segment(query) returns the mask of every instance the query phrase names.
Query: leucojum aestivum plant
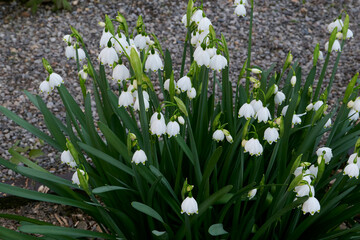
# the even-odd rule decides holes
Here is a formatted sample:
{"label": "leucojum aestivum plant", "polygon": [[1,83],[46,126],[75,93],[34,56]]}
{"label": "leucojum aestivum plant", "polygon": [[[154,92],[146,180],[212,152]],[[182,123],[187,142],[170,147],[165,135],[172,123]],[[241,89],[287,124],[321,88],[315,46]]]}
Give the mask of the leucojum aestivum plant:
{"label": "leucojum aestivum plant", "polygon": [[[243,66],[238,76],[229,76],[230,59],[225,36],[216,34],[210,19],[205,16],[202,6],[190,0],[182,21],[187,30],[179,76],[175,76],[169,50],[164,51],[155,35],[146,31],[145,25],[140,15],[134,30],[130,30],[124,17],[119,13],[115,18],[105,17],[100,45],[99,66],[92,62],[80,33],[72,27],[70,35],[64,37],[66,58],[75,59],[83,98],[81,102],[75,101],[65,86],[63,78],[52,70],[49,61],[42,60],[49,77],[40,84],[41,95],[35,95],[25,91],[29,99],[42,113],[50,135],[46,134],[2,106],[0,111],[12,120],[52,146],[63,163],[68,164],[74,171],[72,182],[55,176],[12,149],[8,150],[25,166],[19,166],[0,158],[1,164],[50,188],[54,194],[46,194],[0,183],[0,192],[31,199],[67,205],[81,209],[99,224],[101,232],[61,227],[26,217],[2,214],[0,216],[22,222],[18,232],[0,227],[0,237],[7,239],[35,239],[31,234],[40,234],[45,239],[73,239],[80,238],[122,239],[211,239],[218,236],[224,239],[330,239],[360,235],[360,226],[354,217],[360,213],[359,150],[360,125],[356,124],[359,118],[360,106],[358,72],[350,81],[342,98],[330,110],[327,103],[342,50],[353,35],[349,28],[349,17],[344,11],[328,25],[329,40],[325,45],[324,57],[318,43],[315,48],[312,67],[306,77],[302,75],[302,70],[290,52],[279,70],[265,69],[251,64],[251,46],[254,2],[235,1],[234,12],[239,16],[250,15],[250,20],[247,59],[241,59]],[[66,113],[66,119],[59,119],[46,107],[45,94],[57,95],[62,100]],[[329,82],[325,87],[324,80],[331,57],[336,57]],[[236,88],[232,87],[230,79],[238,78]],[[154,85],[160,86],[160,93],[154,90]],[[185,64],[186,57],[190,57],[190,65]],[[92,98],[96,104],[96,109],[91,104]],[[106,77],[110,71],[112,79]]]}

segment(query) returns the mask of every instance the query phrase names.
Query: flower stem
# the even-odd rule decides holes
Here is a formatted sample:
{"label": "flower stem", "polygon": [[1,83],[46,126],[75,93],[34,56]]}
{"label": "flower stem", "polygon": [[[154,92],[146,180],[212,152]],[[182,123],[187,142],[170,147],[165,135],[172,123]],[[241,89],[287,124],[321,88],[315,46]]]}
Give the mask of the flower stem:
{"label": "flower stem", "polygon": [[321,74],[319,78],[319,79],[314,96],[313,98],[313,102],[317,101],[318,99],[318,97],[321,87],[326,71],[329,60],[331,54],[332,53],[328,52],[323,66]]}
{"label": "flower stem", "polygon": [[[250,21],[249,32],[248,45],[247,62],[247,68],[250,68],[251,56],[251,52],[252,38],[252,34],[253,16],[253,12],[254,2],[255,1],[251,0],[251,4]],[[249,79],[250,75],[250,71],[247,71],[246,78],[246,85],[245,89],[247,94],[249,94],[249,87],[250,81]]]}

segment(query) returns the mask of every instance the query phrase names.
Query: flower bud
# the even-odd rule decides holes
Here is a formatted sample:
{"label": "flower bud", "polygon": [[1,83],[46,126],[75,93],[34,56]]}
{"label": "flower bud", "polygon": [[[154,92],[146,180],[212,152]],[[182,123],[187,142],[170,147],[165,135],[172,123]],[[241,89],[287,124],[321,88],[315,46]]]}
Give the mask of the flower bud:
{"label": "flower bud", "polygon": [[352,108],[354,105],[354,100],[353,102],[352,100],[348,102],[347,106],[348,108]]}
{"label": "flower bud", "polygon": [[296,82],[297,81],[296,76],[293,76],[290,81],[293,88],[295,86]]}
{"label": "flower bud", "polygon": [[106,23],[105,25],[105,22],[99,21],[98,24],[98,26],[103,27],[105,27]]}
{"label": "flower bud", "polygon": [[311,103],[306,107],[306,111],[311,111],[314,107],[313,103]]}
{"label": "flower bud", "polygon": [[241,145],[242,143],[242,147],[246,147],[245,146],[247,142],[247,140],[243,139]]}

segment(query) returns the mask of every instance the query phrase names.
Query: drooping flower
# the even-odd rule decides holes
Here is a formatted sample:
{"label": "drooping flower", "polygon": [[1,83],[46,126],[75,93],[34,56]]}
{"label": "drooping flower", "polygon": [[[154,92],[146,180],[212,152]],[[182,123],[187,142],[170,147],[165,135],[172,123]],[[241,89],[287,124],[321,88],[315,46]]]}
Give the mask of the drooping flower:
{"label": "drooping flower", "polygon": [[180,126],[178,122],[174,121],[170,121],[167,125],[166,129],[166,133],[167,133],[169,138],[172,138],[170,137],[175,136],[179,134],[180,130]]}
{"label": "drooping flower", "polygon": [[354,163],[351,163],[347,165],[344,169],[344,175],[348,175],[350,178],[355,177],[357,180],[359,176],[359,169],[358,165]]}
{"label": "drooping flower", "polygon": [[313,186],[311,184],[310,186],[306,184],[303,185],[300,185],[295,187],[294,192],[298,193],[295,195],[298,197],[300,197],[309,196],[310,192],[311,189],[312,196],[315,196],[315,191]]}
{"label": "drooping flower", "polygon": [[126,107],[130,106],[134,104],[134,98],[131,93],[132,92],[126,91],[122,91],[119,97],[118,102],[118,106],[121,107],[123,106]]}
{"label": "drooping flower", "polygon": [[135,36],[134,41],[136,47],[142,50],[146,48],[147,46],[147,42],[151,40],[150,39],[149,36],[141,35],[143,34],[139,34]]}
{"label": "drooping flower", "polygon": [[[337,40],[335,40],[333,44],[332,48],[330,52],[336,51],[334,52],[340,51],[341,53],[341,46],[339,41]],[[329,42],[326,42],[325,46],[325,50],[328,51]]]}
{"label": "drooping flower", "polygon": [[316,102],[313,107],[314,111],[318,111],[316,110],[320,109],[320,107],[324,104],[323,101],[320,100]]}
{"label": "drooping flower", "polygon": [[123,64],[119,64],[113,69],[112,78],[120,83],[120,82],[128,79],[129,77],[130,79],[130,73],[127,67]]}
{"label": "drooping flower", "polygon": [[266,129],[264,133],[264,140],[265,140],[270,144],[274,143],[272,142],[277,142],[277,141],[279,138],[279,133],[277,128],[274,128],[270,127]]}
{"label": "drooping flower", "polygon": [[239,118],[244,117],[248,120],[249,119],[255,116],[255,111],[252,105],[248,103],[244,103],[246,104],[243,104],[239,110],[238,115]]}
{"label": "drooping flower", "polygon": [[302,121],[300,117],[304,115],[305,115],[305,113],[303,114],[294,114],[292,118],[292,124],[294,125],[301,124]]}
{"label": "drooping flower", "polygon": [[83,69],[81,69],[78,74],[80,76],[81,76],[82,79],[86,80],[88,77],[88,73]]}
{"label": "drooping flower", "polygon": [[184,25],[186,28],[187,26],[187,14],[184,14],[181,21]]}
{"label": "drooping flower", "polygon": [[310,111],[314,109],[314,105],[315,104],[311,103],[307,105],[306,110],[306,111]]}
{"label": "drooping flower", "polygon": [[225,137],[225,135],[222,130],[218,129],[213,133],[212,138],[214,139],[212,140],[218,141],[216,142],[223,141]]}
{"label": "drooping flower", "polygon": [[188,99],[192,99],[196,97],[196,89],[195,88],[191,88],[191,89],[187,91],[187,96],[190,98]]}
{"label": "drooping flower", "polygon": [[320,204],[318,200],[314,197],[309,197],[308,200],[307,200],[303,203],[302,210],[304,214],[309,213],[312,215],[314,215],[315,212],[320,212]]}
{"label": "drooping flower", "polygon": [[246,15],[246,9],[244,4],[240,4],[236,6],[234,13],[235,14],[239,17],[240,16],[245,17]]}
{"label": "drooping flower", "polygon": [[137,166],[140,163],[142,163],[144,166],[146,161],[147,161],[147,157],[144,151],[142,150],[137,150],[134,154],[132,158],[132,161],[130,162],[134,162]]}
{"label": "drooping flower", "polygon": [[100,41],[100,48],[103,48],[107,46],[109,41],[110,40],[113,45],[115,40],[112,38],[113,36],[109,31],[105,31],[105,30],[104,28]]}
{"label": "drooping flower", "polygon": [[346,39],[354,38],[353,37],[353,33],[349,28],[347,31]]}
{"label": "drooping flower", "polygon": [[105,47],[100,53],[98,58],[102,65],[108,64],[111,68],[113,65],[113,64],[119,60],[118,55],[116,51],[113,47]]}
{"label": "drooping flower", "polygon": [[198,10],[195,11],[191,17],[191,22],[194,22],[198,25],[203,17],[203,11],[198,9]]}
{"label": "drooping flower", "polygon": [[54,89],[55,87],[59,87],[63,82],[64,84],[63,79],[59,74],[55,73],[51,73],[49,76],[49,82],[51,89]]}
{"label": "drooping flower", "polygon": [[124,53],[124,49],[128,54],[130,53],[127,52],[130,47],[130,46],[125,37],[122,37],[122,34],[120,38],[117,34],[116,37],[115,35],[116,41],[114,43],[114,47],[116,51],[120,54]]}
{"label": "drooping flower", "polygon": [[159,137],[164,134],[166,133],[166,125],[164,117],[162,113],[155,112],[152,116],[150,120],[150,131],[153,135],[157,135]]}
{"label": "drooping flower", "polygon": [[296,83],[297,79],[296,76],[292,76],[291,80],[290,80],[292,87],[294,87]]}
{"label": "drooping flower", "polygon": [[323,52],[321,51],[319,51],[319,54],[318,59],[320,60],[324,60]]}
{"label": "drooping flower", "polygon": [[332,121],[330,117],[326,123],[325,122],[324,128],[327,128],[331,126],[332,125]]}
{"label": "drooping flower", "polygon": [[357,110],[351,109],[350,110],[348,116],[349,120],[352,121],[357,121],[359,118],[359,112],[355,111]]}
{"label": "drooping flower", "polygon": [[357,153],[354,153],[350,155],[348,160],[347,163],[350,164],[355,163],[356,161],[356,163],[360,169],[360,158]]}
{"label": "drooping flower", "polygon": [[51,90],[52,91],[51,87],[49,83],[49,81],[46,81],[46,80],[42,82],[39,87],[41,92],[46,92],[44,93],[50,94]]}
{"label": "drooping flower", "polygon": [[271,116],[270,112],[267,107],[261,107],[256,113],[255,118],[257,118],[259,123],[262,122],[266,123],[270,118],[271,120]]}
{"label": "drooping flower", "polygon": [[337,28],[337,32],[343,31],[342,30],[342,28],[344,25],[343,21],[340,19],[336,19],[336,20],[329,24],[327,28],[330,34],[335,28],[336,26]]}
{"label": "drooping flower", "polygon": [[[86,55],[83,49],[79,48],[77,50],[78,58],[80,62],[86,58]],[[74,58],[76,58],[76,49],[74,49]]]}
{"label": "drooping flower", "polygon": [[297,167],[294,172],[293,174],[296,176],[294,177],[296,177],[302,173],[303,171],[303,167],[301,166],[299,167]]}
{"label": "drooping flower", "polygon": [[210,57],[208,52],[201,47],[201,45],[199,45],[194,52],[194,60],[199,66],[203,66],[203,65],[207,67],[207,69],[210,65]]}
{"label": "drooping flower", "polygon": [[253,155],[260,156],[263,152],[263,148],[258,139],[252,138],[245,143],[245,152],[248,152],[252,157]]}
{"label": "drooping flower", "polygon": [[308,170],[310,171],[311,175],[312,178],[316,178],[317,176],[318,171],[318,167],[312,164],[309,168]]}
{"label": "drooping flower", "polygon": [[163,66],[164,67],[161,59],[158,53],[156,52],[152,53],[154,54],[150,53],[145,63],[145,71],[149,71],[150,70],[156,72],[158,70],[163,70]]}
{"label": "drooping flower", "polygon": [[249,199],[250,200],[255,197],[255,196],[257,192],[257,188],[255,188],[249,191],[247,196]]}
{"label": "drooping flower", "polygon": [[70,46],[66,46],[65,51],[65,55],[67,59],[74,58],[75,56],[75,50],[73,46],[71,44]]}
{"label": "drooping flower", "polygon": [[288,105],[284,106],[281,112],[281,115],[285,117],[286,113],[287,113]]}
{"label": "drooping flower", "polygon": [[256,114],[263,106],[262,102],[261,100],[257,100],[253,99],[250,103],[253,108]]}
{"label": "drooping flower", "polygon": [[[164,89],[168,91],[170,91],[170,79],[167,79],[164,83]],[[173,80],[175,89],[177,88],[177,84],[175,80]]]}
{"label": "drooping flower", "polygon": [[184,123],[185,125],[185,121],[183,117],[182,116],[178,116],[177,121],[178,119],[179,124],[183,125]]}
{"label": "drooping flower", "polygon": [[185,213],[189,215],[196,214],[198,214],[198,205],[196,201],[193,197],[188,197],[186,198],[185,198],[181,205],[181,214]]}
{"label": "drooping flower", "polygon": [[217,51],[218,50],[214,47],[210,48],[207,48],[206,50],[208,53],[210,57],[210,58],[214,57]]}
{"label": "drooping flower", "polygon": [[280,105],[282,104],[285,99],[286,98],[284,93],[280,91],[279,91],[275,94],[274,99],[275,104]]}
{"label": "drooping flower", "polygon": [[192,87],[190,78],[187,76],[183,76],[185,77],[180,78],[177,83],[177,87],[183,92],[190,90],[191,88]]}
{"label": "drooping flower", "polygon": [[323,148],[319,148],[316,152],[317,156],[323,156],[325,160],[325,163],[328,164],[333,156],[332,151],[332,149],[328,147],[321,147]]}
{"label": "drooping flower", "polygon": [[198,25],[198,30],[201,31],[207,31],[209,30],[209,26],[212,25],[211,21],[207,17],[203,17],[200,21]]}
{"label": "drooping flower", "polygon": [[[139,97],[135,98],[134,106],[133,107],[135,111],[140,111],[140,107],[139,98],[137,98]],[[144,105],[146,112],[149,108],[149,100],[144,97]]]}
{"label": "drooping flower", "polygon": [[216,71],[220,72],[220,70],[224,69],[227,65],[227,60],[224,56],[217,54],[211,58],[210,62],[210,66],[213,71]]}
{"label": "drooping flower", "polygon": [[[75,171],[72,177],[72,183],[75,184],[80,185],[80,181],[78,175],[78,171]],[[84,177],[85,173],[84,171],[79,169],[80,172]]]}
{"label": "drooping flower", "polygon": [[63,37],[63,41],[67,43],[68,44],[72,42],[72,38],[71,35],[66,35]]}
{"label": "drooping flower", "polygon": [[61,155],[61,162],[68,165],[72,167],[75,167],[76,165],[76,163],[74,159],[69,150],[65,150],[67,151],[63,151]]}
{"label": "drooping flower", "polygon": [[357,112],[359,112],[360,110],[360,98],[359,97],[357,98],[356,99],[353,103],[352,109],[356,111]]}

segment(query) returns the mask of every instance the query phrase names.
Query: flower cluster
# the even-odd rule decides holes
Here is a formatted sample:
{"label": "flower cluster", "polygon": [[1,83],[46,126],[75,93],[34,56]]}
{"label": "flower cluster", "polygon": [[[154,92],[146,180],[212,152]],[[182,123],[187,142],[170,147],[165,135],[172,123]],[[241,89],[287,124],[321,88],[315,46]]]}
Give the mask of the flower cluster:
{"label": "flower cluster", "polygon": [[325,45],[325,50],[329,52],[334,52],[332,51],[338,52],[336,51],[341,51],[341,45],[339,41],[340,40],[344,39],[348,39],[353,38],[353,32],[349,29],[347,29],[346,35],[345,37],[343,31],[344,23],[340,18],[332,22],[327,26],[327,28],[330,33],[334,31],[335,28],[337,31],[336,38],[333,43],[332,47],[329,51],[329,40]]}
{"label": "flower cluster", "polygon": [[349,120],[355,122],[359,119],[360,103],[360,97],[358,97],[354,100],[356,101],[349,101],[347,105],[350,110],[348,114],[348,116]]}

